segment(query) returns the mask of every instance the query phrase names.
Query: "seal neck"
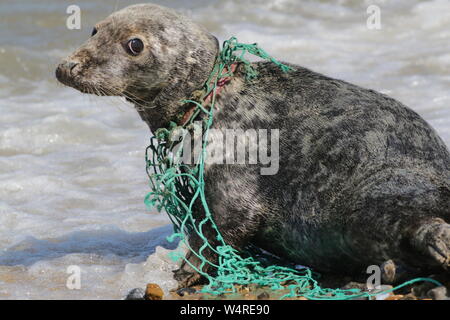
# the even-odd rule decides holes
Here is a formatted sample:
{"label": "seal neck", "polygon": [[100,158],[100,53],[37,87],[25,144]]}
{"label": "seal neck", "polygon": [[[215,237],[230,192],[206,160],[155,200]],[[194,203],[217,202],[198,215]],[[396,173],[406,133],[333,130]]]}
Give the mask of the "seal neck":
{"label": "seal neck", "polygon": [[166,127],[185,107],[183,100],[192,96],[193,93],[202,89],[209,78],[214,69],[220,50],[219,42],[214,36],[210,35],[208,41],[203,41],[201,47],[198,43],[198,47],[194,53],[191,50],[188,57],[185,53],[180,55],[171,66],[168,78],[155,89],[156,94],[151,97],[145,98],[148,102],[146,107],[138,111],[141,117],[149,126],[151,131],[154,132],[159,128]]}
{"label": "seal neck", "polygon": [[[209,83],[211,87],[215,87],[213,91],[209,92],[207,95],[202,98],[200,98],[202,106],[206,107],[210,105],[214,97],[218,97],[226,85],[232,80],[232,76],[227,76],[218,80],[216,85],[213,80]],[[174,121],[177,125],[181,126],[185,126],[191,119],[194,115],[195,110],[197,109],[197,105],[194,103],[187,103],[187,110],[182,111],[177,117]],[[229,69],[225,67],[224,72],[233,75],[237,69],[238,63],[233,63]]]}

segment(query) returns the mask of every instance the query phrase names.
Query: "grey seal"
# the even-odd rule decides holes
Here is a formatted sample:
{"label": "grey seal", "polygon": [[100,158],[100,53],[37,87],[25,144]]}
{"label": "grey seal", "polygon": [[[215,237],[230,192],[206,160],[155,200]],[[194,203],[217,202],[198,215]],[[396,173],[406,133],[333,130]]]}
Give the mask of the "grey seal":
{"label": "grey seal", "polygon": [[[239,250],[252,244],[293,262],[309,266],[321,272],[352,275],[364,273],[367,266],[392,261],[418,273],[447,270],[450,265],[450,156],[444,143],[431,127],[416,112],[386,95],[317,73],[300,66],[289,64],[294,70],[286,73],[270,62],[256,62],[251,64],[259,76],[251,82],[245,80],[245,71],[239,64],[232,78],[217,97],[214,129],[280,129],[279,172],[274,175],[260,175],[260,165],[209,165],[205,171],[206,196],[215,221],[226,242]],[[217,39],[202,27],[172,10],[153,4],[132,5],[115,13],[96,25],[92,37],[58,66],[56,74],[59,81],[82,92],[104,95],[124,96],[135,105],[141,117],[152,131],[165,126],[184,109],[182,101],[201,88],[210,74],[219,50]],[[181,286],[192,285],[202,278],[184,263],[176,274]],[[196,250],[203,242],[193,233],[189,238],[190,245]],[[200,262],[189,251],[186,258],[195,265]],[[213,260],[214,253],[204,251]],[[200,210],[195,214],[200,217],[204,214]]]}

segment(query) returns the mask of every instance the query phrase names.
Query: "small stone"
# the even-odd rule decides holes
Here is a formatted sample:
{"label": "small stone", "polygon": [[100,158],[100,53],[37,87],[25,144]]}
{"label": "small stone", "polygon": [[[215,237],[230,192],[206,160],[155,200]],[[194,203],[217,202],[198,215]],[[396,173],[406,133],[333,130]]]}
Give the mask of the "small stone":
{"label": "small stone", "polygon": [[147,285],[145,295],[145,300],[162,300],[164,295],[163,291],[157,284],[153,284],[151,283]]}
{"label": "small stone", "polygon": [[135,288],[130,291],[125,298],[125,300],[144,300],[145,293],[143,289],[141,288]]}
{"label": "small stone", "polygon": [[248,286],[244,285],[242,286],[237,290],[242,293],[244,293],[242,294],[248,293],[250,292],[250,288]]}
{"label": "small stone", "polygon": [[385,262],[380,266],[382,279],[384,283],[391,284],[395,281],[396,275],[396,268],[397,270],[395,263],[391,260],[389,260]]}
{"label": "small stone", "polygon": [[257,296],[257,299],[260,300],[266,300],[270,298],[270,296],[267,292],[263,292]]}
{"label": "small stone", "polygon": [[358,289],[362,291],[366,290],[367,288],[367,287],[366,283],[352,282],[354,281],[347,283],[346,285],[342,287],[343,290],[354,289]]}
{"label": "small stone", "polygon": [[414,294],[410,293],[405,295],[399,300],[417,300],[417,297],[414,296]]}
{"label": "small stone", "polygon": [[183,289],[179,289],[177,292],[178,295],[181,296],[191,295],[197,293],[196,289],[192,288],[181,288]]}
{"label": "small stone", "polygon": [[392,295],[390,296],[383,300],[403,300],[403,297],[405,296],[401,295]]}
{"label": "small stone", "polygon": [[256,295],[249,293],[248,293],[244,295],[245,300],[256,300],[258,299]]}
{"label": "small stone", "polygon": [[447,295],[447,291],[446,287],[442,286],[435,288],[428,291],[427,296],[432,299],[435,300],[449,300],[449,298]]}
{"label": "small stone", "polygon": [[427,294],[430,290],[435,288],[435,284],[428,282],[424,282],[412,287],[412,292],[417,298],[422,299],[427,297]]}
{"label": "small stone", "polygon": [[[389,285],[382,285],[377,289],[376,290],[369,292],[375,294],[376,294],[375,299],[378,300],[388,300],[391,296],[395,296],[394,295],[392,291],[386,293],[386,291],[392,290],[393,288],[393,286]],[[397,299],[392,299],[395,300]]]}

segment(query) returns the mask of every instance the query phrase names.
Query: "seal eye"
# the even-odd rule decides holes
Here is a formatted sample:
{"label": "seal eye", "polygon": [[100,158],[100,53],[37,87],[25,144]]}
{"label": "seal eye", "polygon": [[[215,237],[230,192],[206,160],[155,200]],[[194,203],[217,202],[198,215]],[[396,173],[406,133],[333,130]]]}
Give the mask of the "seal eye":
{"label": "seal eye", "polygon": [[91,36],[95,36],[93,35],[97,34],[97,30],[94,26]]}
{"label": "seal eye", "polygon": [[136,39],[129,40],[126,46],[128,53],[132,55],[136,56],[141,53],[144,48],[144,46],[143,42],[139,39],[135,38]]}

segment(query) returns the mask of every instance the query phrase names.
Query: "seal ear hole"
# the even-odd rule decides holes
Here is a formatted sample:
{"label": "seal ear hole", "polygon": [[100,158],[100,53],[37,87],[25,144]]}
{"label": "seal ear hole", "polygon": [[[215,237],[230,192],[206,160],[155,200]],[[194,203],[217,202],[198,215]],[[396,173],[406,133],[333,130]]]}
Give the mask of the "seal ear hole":
{"label": "seal ear hole", "polygon": [[98,31],[97,28],[94,27],[92,31],[91,36],[95,36],[93,35],[97,34]]}
{"label": "seal ear hole", "polygon": [[143,50],[144,49],[144,45],[142,41],[140,39],[136,38],[135,38],[128,41],[125,47],[126,51],[131,55],[136,56],[140,54]]}

